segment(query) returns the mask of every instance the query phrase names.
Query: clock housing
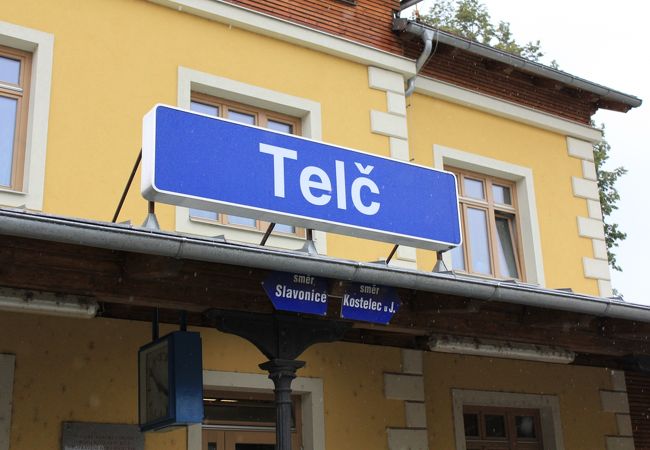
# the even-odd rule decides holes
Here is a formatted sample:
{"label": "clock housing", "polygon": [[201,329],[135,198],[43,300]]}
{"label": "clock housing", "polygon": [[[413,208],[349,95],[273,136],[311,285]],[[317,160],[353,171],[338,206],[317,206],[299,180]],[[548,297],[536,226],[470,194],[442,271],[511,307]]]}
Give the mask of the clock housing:
{"label": "clock housing", "polygon": [[202,354],[200,334],[195,332],[178,331],[169,334],[140,348],[138,357],[139,415],[140,427],[142,431],[159,431],[181,426],[202,422],[203,418]]}

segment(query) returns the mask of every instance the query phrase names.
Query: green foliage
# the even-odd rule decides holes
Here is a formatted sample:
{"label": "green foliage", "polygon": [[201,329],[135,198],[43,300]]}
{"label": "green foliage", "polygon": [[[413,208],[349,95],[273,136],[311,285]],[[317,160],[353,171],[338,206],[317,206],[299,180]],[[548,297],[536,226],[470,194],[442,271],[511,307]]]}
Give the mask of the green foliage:
{"label": "green foliage", "polygon": [[538,61],[544,55],[540,47],[540,41],[531,42],[521,45],[514,40],[510,28],[510,23],[502,21],[496,26],[492,23],[492,19],[485,5],[478,0],[438,0],[430,10],[428,14],[420,15],[418,20],[431,26],[460,36],[473,41],[482,43],[507,52],[521,56],[533,61]]}
{"label": "green foliage", "polygon": [[[545,55],[541,50],[541,44],[539,40],[521,45],[514,38],[510,29],[510,23],[501,21],[495,27],[485,5],[478,0],[438,0],[428,13],[417,17],[420,21],[431,26],[473,41],[482,43],[507,52],[538,62]],[[617,224],[610,221],[610,216],[614,210],[618,209],[617,204],[621,197],[615,186],[616,181],[628,171],[624,167],[618,167],[610,171],[605,170],[604,166],[609,157],[610,146],[604,138],[594,146],[595,163],[597,172],[598,185],[600,190],[600,202],[603,215],[609,264],[614,270],[622,271],[621,267],[617,265],[616,256],[613,251],[626,237],[626,233],[622,232]],[[555,69],[559,68],[558,63],[554,59],[549,65]]]}
{"label": "green foliage", "polygon": [[600,203],[604,221],[605,235],[608,253],[608,260],[611,267],[615,270],[622,271],[621,267],[617,263],[613,249],[619,245],[619,242],[625,240],[627,236],[624,232],[620,231],[618,224],[611,222],[609,218],[613,211],[618,209],[617,203],[620,199],[620,195],[615,186],[616,181],[628,171],[622,167],[617,167],[610,171],[605,169],[604,166],[609,157],[608,153],[611,148],[604,136],[604,125],[600,125],[603,132],[603,139],[598,143],[594,145],[594,160],[596,167],[598,183],[600,194]]}

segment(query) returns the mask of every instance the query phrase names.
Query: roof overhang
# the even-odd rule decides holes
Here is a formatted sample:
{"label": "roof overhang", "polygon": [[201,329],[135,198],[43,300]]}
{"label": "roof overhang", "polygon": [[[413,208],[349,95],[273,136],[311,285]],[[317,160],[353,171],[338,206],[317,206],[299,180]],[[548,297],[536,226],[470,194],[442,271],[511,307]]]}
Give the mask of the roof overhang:
{"label": "roof overhang", "polygon": [[638,107],[642,104],[642,100],[638,98],[570,74],[565,72],[501,50],[489,46],[481,43],[472,41],[406,18],[393,18],[393,30],[407,36],[411,35],[416,36],[421,35],[420,29],[434,30],[434,41],[503,64],[539,77],[559,83],[568,87],[591,93],[599,97],[598,106],[602,108],[625,112],[632,108]]}
{"label": "roof overhang", "polygon": [[[333,280],[385,285],[397,287],[404,304],[389,326],[356,323],[346,337],[349,341],[427,349],[432,335],[456,336],[540,345],[552,344],[591,358],[626,358],[630,355],[650,355],[650,345],[645,338],[650,331],[650,307],[524,284],[404,269],[380,263],[359,262],[278,249],[227,242],[220,239],[201,238],[119,224],[75,219],[21,211],[0,209],[0,240],[3,246],[0,286],[5,288],[83,297],[101,303],[100,316],[148,320],[151,316],[146,312],[155,306],[169,312],[162,318],[174,322],[174,310],[188,310],[195,325],[210,325],[202,313],[214,308],[273,314],[273,309],[260,284],[272,270],[315,275]],[[334,282],[331,286],[333,301],[327,319],[338,319],[341,293]]]}

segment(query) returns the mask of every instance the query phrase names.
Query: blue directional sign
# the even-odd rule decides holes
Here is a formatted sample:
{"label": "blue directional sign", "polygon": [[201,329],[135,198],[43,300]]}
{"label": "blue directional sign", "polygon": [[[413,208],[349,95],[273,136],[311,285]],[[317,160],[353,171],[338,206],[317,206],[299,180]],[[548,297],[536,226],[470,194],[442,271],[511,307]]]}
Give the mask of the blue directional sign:
{"label": "blue directional sign", "polygon": [[318,278],[308,275],[279,272],[273,272],[262,283],[265,291],[276,309],[279,310],[320,315],[326,315],[327,309],[327,299],[328,281],[324,279]]}
{"label": "blue directional sign", "polygon": [[143,120],[142,195],[149,200],[249,217],[388,242],[438,250],[446,250],[461,244],[456,178],[450,173],[303,138],[157,104]]}
{"label": "blue directional sign", "polygon": [[343,295],[340,314],[342,318],[361,321],[384,324],[388,324],[401,305],[399,298],[395,289],[390,287],[362,284],[348,284]]}

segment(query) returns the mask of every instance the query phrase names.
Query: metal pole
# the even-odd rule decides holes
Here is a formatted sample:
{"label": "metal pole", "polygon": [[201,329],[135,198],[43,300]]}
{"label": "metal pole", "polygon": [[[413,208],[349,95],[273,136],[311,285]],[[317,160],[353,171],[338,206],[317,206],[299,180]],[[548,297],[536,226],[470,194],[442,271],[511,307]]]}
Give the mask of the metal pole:
{"label": "metal pole", "polygon": [[276,408],[276,450],[291,450],[291,384],[296,375],[296,371],[305,365],[304,361],[281,359],[272,359],[264,363],[259,365],[260,368],[269,372],[269,378],[274,382],[274,388]]}
{"label": "metal pole", "polygon": [[264,246],[266,243],[268,239],[276,224],[274,223],[270,223],[265,233],[261,242],[260,241],[260,246]]}
{"label": "metal pole", "polygon": [[117,207],[111,222],[115,223],[123,206],[124,202],[129,190],[141,161],[142,155],[142,149],[140,149],[139,153],[130,175]]}
{"label": "metal pole", "polygon": [[152,326],[152,341],[156,341],[159,337],[159,308],[155,308],[153,313]]}
{"label": "metal pole", "polygon": [[180,321],[179,319],[180,325],[180,331],[187,331],[187,311],[184,310],[180,312]]}
{"label": "metal pole", "polygon": [[385,263],[388,265],[396,252],[399,246],[399,244],[396,244],[391,251],[387,258]]}

